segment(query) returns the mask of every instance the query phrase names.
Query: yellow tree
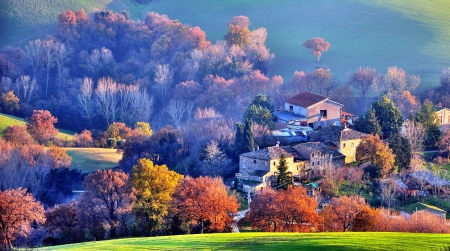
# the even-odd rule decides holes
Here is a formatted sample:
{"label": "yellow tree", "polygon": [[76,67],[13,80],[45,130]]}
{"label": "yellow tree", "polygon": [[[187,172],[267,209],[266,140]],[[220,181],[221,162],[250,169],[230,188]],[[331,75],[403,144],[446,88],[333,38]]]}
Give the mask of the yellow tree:
{"label": "yellow tree", "polygon": [[183,177],[184,176],[168,169],[166,165],[154,165],[151,160],[143,158],[139,160],[137,165],[133,166],[132,172],[133,176],[131,180],[131,184],[137,192],[137,200],[134,209],[138,217],[138,223],[144,228],[143,231],[147,234],[149,234],[163,222],[163,218],[168,215],[169,203],[176,188]]}
{"label": "yellow tree", "polygon": [[137,135],[142,135],[140,136],[148,137],[152,136],[153,132],[151,128],[149,123],[145,122],[136,122],[136,123],[134,126],[134,131],[135,131]]}
{"label": "yellow tree", "polygon": [[2,94],[2,97],[3,107],[5,111],[11,114],[12,113],[20,108],[19,104],[19,100],[13,92],[14,91],[10,91],[7,93]]}
{"label": "yellow tree", "polygon": [[381,171],[381,177],[385,178],[389,172],[393,171],[395,159],[395,155],[392,150],[389,148],[388,144],[383,142],[378,135],[369,135],[361,141],[356,150],[356,160],[360,162],[365,161],[371,161],[373,166],[379,167]]}

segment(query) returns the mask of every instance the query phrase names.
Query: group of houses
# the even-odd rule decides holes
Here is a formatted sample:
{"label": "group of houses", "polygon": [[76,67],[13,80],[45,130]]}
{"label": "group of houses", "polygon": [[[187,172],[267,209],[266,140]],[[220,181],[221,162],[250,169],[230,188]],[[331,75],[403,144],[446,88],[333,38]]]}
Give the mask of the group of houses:
{"label": "group of houses", "polygon": [[[304,142],[291,146],[282,146],[278,145],[241,154],[239,164],[239,171],[236,175],[239,189],[245,192],[261,190],[273,186],[277,175],[279,164],[282,154],[286,160],[288,171],[294,180],[309,179],[316,177],[329,167],[338,167],[355,161],[356,149],[359,143],[366,134],[346,127],[346,118],[354,119],[351,114],[345,112],[343,117],[342,105],[331,100],[327,97],[309,92],[303,92],[285,100],[285,110],[278,110],[273,113],[277,122],[282,124],[294,131],[300,131],[307,128],[309,142]],[[312,128],[320,130],[313,132]]]}

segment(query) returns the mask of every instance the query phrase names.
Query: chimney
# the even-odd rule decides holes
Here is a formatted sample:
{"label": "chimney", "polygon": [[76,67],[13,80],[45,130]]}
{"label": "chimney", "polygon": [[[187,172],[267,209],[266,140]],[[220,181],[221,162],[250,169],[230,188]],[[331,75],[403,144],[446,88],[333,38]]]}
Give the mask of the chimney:
{"label": "chimney", "polygon": [[277,141],[276,147],[279,147],[280,141]]}

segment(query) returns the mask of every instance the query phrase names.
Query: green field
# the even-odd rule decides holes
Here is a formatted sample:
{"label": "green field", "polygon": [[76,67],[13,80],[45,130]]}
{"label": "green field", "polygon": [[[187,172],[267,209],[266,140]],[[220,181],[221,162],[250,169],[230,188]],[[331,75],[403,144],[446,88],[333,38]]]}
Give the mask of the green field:
{"label": "green field", "polygon": [[[15,116],[4,114],[0,114],[0,134],[4,134],[3,133],[7,126],[18,125],[25,125],[26,123],[24,119]],[[62,140],[70,140],[73,138],[74,132],[69,130],[59,129],[58,128],[58,133],[57,138],[61,139]]]}
{"label": "green field", "polygon": [[276,56],[269,75],[281,75],[288,82],[295,70],[311,71],[316,67],[315,58],[301,45],[304,41],[313,37],[322,37],[331,43],[329,51],[324,53],[321,60],[321,66],[331,69],[332,74],[345,81],[358,66],[371,66],[384,73],[389,66],[399,66],[409,73],[419,75],[422,79],[422,87],[437,86],[441,70],[450,66],[450,11],[450,1],[444,0],[427,1],[423,0],[306,0],[302,1],[290,0],[279,1],[267,0],[190,0],[153,0],[147,5],[138,5],[132,0],[47,0],[43,1],[23,0],[0,0],[0,27],[1,31],[0,46],[7,44],[21,45],[30,38],[30,34],[46,33],[57,26],[57,15],[66,9],[76,10],[83,8],[89,13],[96,10],[107,8],[119,12],[126,9],[133,18],[145,18],[145,13],[152,11],[168,15],[172,19],[195,26],[199,26],[206,32],[208,40],[215,41],[222,38],[227,31],[227,22],[235,15],[247,15],[251,21],[251,29],[266,27],[268,32],[267,45]]}
{"label": "green field", "polygon": [[72,157],[71,167],[78,169],[85,173],[91,172],[95,171],[99,169],[108,169],[117,166],[119,161],[122,157],[122,153],[117,153],[117,149],[93,148],[65,148],[68,155]]}
{"label": "green field", "polygon": [[38,250],[158,250],[275,250],[279,251],[284,250],[303,250],[307,251],[334,250],[352,250],[356,251],[369,250],[441,250],[450,246],[450,234],[425,234],[403,233],[379,233],[319,233],[313,234],[291,233],[245,233],[223,234],[187,235],[139,238],[121,239],[107,241],[93,242],[44,248]]}

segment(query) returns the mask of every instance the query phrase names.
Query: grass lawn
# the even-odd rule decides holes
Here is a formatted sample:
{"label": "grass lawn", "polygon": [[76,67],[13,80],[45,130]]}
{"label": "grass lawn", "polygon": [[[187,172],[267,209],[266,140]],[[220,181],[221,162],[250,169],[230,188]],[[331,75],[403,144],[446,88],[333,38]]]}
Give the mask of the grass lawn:
{"label": "grass lawn", "polygon": [[[6,127],[14,125],[26,125],[25,119],[14,116],[5,114],[0,114],[0,134],[3,134],[3,132],[6,128]],[[59,131],[56,137],[62,140],[70,140],[73,138],[74,132],[69,130],[59,129],[57,130]]]}
{"label": "grass lawn", "polygon": [[190,235],[138,238],[121,239],[106,241],[84,243],[52,247],[39,249],[40,250],[275,250],[279,251],[284,250],[310,250],[314,251],[327,250],[408,250],[442,250],[446,247],[450,247],[450,234],[425,234],[403,233],[382,233],[308,233],[304,234],[300,233],[241,233]]}
{"label": "grass lawn", "polygon": [[95,171],[99,169],[108,169],[117,166],[118,162],[122,157],[122,153],[117,153],[117,149],[93,148],[65,148],[68,155],[72,156],[72,162],[71,167],[78,169],[85,173],[91,172]]}

